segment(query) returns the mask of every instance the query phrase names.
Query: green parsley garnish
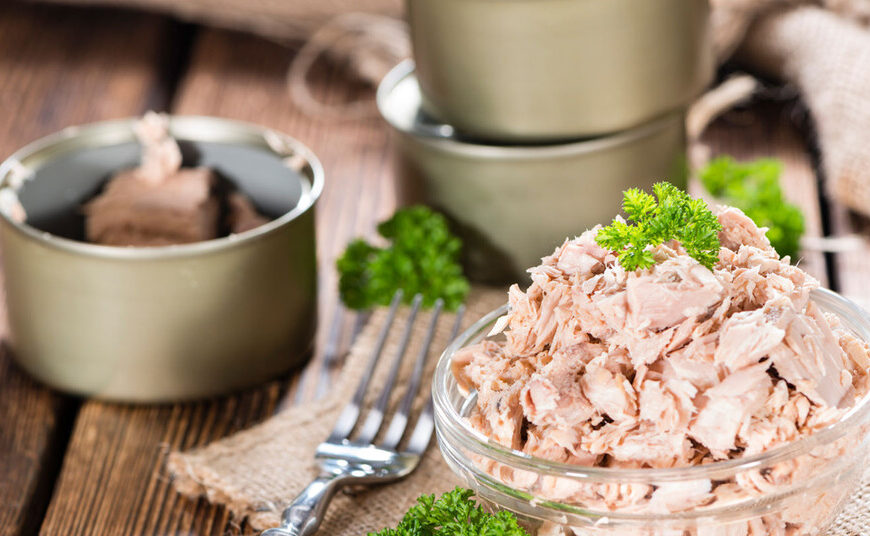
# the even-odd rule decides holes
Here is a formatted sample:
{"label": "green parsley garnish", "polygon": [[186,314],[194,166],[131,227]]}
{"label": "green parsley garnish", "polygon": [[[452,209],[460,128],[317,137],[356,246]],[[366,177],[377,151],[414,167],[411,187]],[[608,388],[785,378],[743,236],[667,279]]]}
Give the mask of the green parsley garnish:
{"label": "green parsley garnish", "polygon": [[514,515],[506,511],[490,514],[470,498],[474,493],[470,490],[457,487],[455,490],[446,493],[436,500],[434,495],[424,495],[418,498],[416,503],[405,515],[403,519],[395,529],[385,529],[376,533],[368,533],[368,536],[527,536],[527,532],[519,527]]}
{"label": "green parsley garnish", "polygon": [[460,240],[450,233],[446,219],[442,215],[422,206],[415,206],[398,210],[390,219],[379,224],[378,233],[391,243],[386,247],[380,248],[359,239],[352,241],[336,264],[340,276],[339,290],[342,301],[351,309],[365,309],[378,305],[388,305],[396,290],[403,289],[405,302],[409,302],[416,293],[422,294],[424,307],[432,306],[438,298],[443,298],[447,310],[453,310],[463,302],[470,288],[469,284],[463,275],[459,260],[462,245]]}
{"label": "green parsley garnish", "polygon": [[799,208],[785,200],[779,181],[782,170],[782,163],[774,159],[761,159],[750,162],[740,163],[727,155],[713,160],[700,172],[700,179],[705,188],[715,197],[725,203],[739,208],[760,227],[768,227],[767,236],[775,250],[782,256],[789,256],[795,260],[799,253],[799,243],[804,230],[804,218]]}
{"label": "green parsley garnish", "polygon": [[628,218],[628,222],[616,219],[608,226],[600,229],[596,237],[597,243],[603,247],[618,253],[619,262],[628,271],[650,268],[656,262],[650,248],[676,239],[690,256],[709,269],[717,262],[720,245],[718,235],[721,225],[703,200],[693,198],[672,184],[660,181],[653,186],[655,197],[636,188],[624,191],[623,210]]}

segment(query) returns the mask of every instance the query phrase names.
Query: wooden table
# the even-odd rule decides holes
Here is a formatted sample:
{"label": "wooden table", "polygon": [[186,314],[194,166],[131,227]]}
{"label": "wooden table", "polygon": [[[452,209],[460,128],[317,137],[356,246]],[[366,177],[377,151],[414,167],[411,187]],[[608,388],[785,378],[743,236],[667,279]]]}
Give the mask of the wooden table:
{"label": "wooden table", "polygon": [[[27,142],[71,124],[140,114],[149,109],[230,117],[263,124],[298,137],[319,155],[327,171],[327,185],[317,212],[320,277],[320,326],[315,355],[306,370],[236,395],[196,403],[156,406],[130,406],[78,399],[53,392],[21,373],[4,352],[0,357],[0,536],[31,534],[60,535],[228,535],[252,532],[221,507],[187,499],[174,491],[163,469],[166,452],[204,444],[253,424],[288,404],[303,403],[322,389],[350,340],[355,318],[338,304],[333,261],[351,237],[372,234],[375,222],[391,214],[395,205],[386,129],[377,117],[347,122],[312,119],[295,108],[285,87],[285,75],[293,50],[247,35],[193,26],[152,15],[108,10],[89,10],[4,3],[0,12],[0,156],[4,157]],[[809,236],[850,233],[853,224],[845,211],[827,202],[819,190],[815,167],[795,103],[765,104],[728,114],[709,130],[707,140],[715,150],[744,158],[772,155],[787,162],[783,179],[789,196],[805,210]],[[870,250],[842,254],[806,253],[801,265],[828,284],[864,304],[870,304],[870,287],[861,279],[870,266]],[[349,82],[337,66],[319,68],[313,79],[318,97],[332,103],[371,97],[372,91]]]}

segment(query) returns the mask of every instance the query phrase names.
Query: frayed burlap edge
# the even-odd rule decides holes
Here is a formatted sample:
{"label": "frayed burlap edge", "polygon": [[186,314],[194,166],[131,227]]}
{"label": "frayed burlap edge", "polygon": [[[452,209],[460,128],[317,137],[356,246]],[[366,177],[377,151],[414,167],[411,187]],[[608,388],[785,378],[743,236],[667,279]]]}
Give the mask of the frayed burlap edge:
{"label": "frayed burlap edge", "polygon": [[[281,511],[318,473],[312,455],[318,443],[326,438],[341,409],[350,397],[367,363],[385,317],[385,310],[375,312],[353,346],[336,384],[326,398],[291,408],[254,427],[201,448],[170,454],[167,465],[175,487],[182,494],[193,497],[205,496],[211,502],[225,504],[238,520],[246,519],[254,529],[261,529],[277,525]],[[323,526],[323,533],[338,536],[354,536],[395,524],[420,494],[444,492],[461,483],[447,466],[433,442],[418,470],[408,478],[398,483],[366,490],[354,496],[340,494],[335,498]],[[506,301],[505,290],[475,289],[470,296],[464,322],[466,326]],[[368,405],[383,384],[408,312],[404,308],[399,313],[369,390]],[[428,360],[427,378],[430,378],[438,355],[447,345],[454,318],[453,314],[444,314],[440,321]],[[428,311],[418,317],[397,385],[401,386],[421,345],[429,315]],[[427,381],[415,404],[418,411],[429,393]],[[392,402],[393,408],[403,393],[401,389],[395,389]]]}

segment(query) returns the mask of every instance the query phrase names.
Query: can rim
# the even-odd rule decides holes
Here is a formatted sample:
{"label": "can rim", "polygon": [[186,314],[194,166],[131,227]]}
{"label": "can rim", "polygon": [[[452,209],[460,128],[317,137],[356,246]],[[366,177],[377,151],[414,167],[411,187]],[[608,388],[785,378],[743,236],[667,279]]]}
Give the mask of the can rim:
{"label": "can rim", "polygon": [[[423,128],[418,120],[412,118],[410,127],[397,121],[390,102],[393,92],[400,83],[410,78],[416,83],[415,62],[409,59],[401,62],[384,77],[378,87],[376,96],[377,106],[381,116],[395,131],[427,146],[453,154],[467,156],[479,159],[504,160],[518,160],[545,159],[594,153],[624,145],[640,139],[646,138],[683,119],[683,111],[673,111],[650,121],[629,129],[597,137],[549,143],[498,145],[472,141],[455,137],[455,128],[442,122]],[[418,104],[413,111],[416,117],[422,115],[428,117]]]}
{"label": "can rim", "polygon": [[[112,246],[96,244],[66,238],[39,230],[24,222],[15,221],[4,211],[0,211],[0,222],[17,232],[44,245],[69,252],[108,259],[139,260],[155,260],[212,253],[251,242],[276,232],[313,208],[323,192],[325,175],[322,164],[308,147],[289,135],[254,123],[203,115],[169,115],[170,131],[179,138],[201,141],[248,143],[257,144],[283,158],[301,157],[305,165],[299,171],[302,183],[306,177],[311,184],[305,185],[297,203],[292,209],[258,227],[239,233],[195,243],[147,247],[137,246]],[[21,166],[36,169],[46,160],[82,147],[91,147],[133,140],[132,125],[140,118],[128,117],[67,127],[27,144],[0,163],[0,188],[12,188],[8,183],[10,174]],[[29,166],[22,164],[26,159],[37,159]],[[59,148],[68,145],[65,151]]]}

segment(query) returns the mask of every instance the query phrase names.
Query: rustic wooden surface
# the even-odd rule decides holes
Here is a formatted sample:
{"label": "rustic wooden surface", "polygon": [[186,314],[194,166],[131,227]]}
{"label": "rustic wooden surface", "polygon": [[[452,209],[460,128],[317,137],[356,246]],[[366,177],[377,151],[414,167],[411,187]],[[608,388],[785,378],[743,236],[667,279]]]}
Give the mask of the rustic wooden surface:
{"label": "rustic wooden surface", "polygon": [[[0,154],[7,155],[28,141],[72,124],[139,113],[166,102],[166,93],[159,89],[164,67],[164,39],[170,27],[165,20],[154,17],[100,11],[92,14],[68,9],[26,8],[5,4],[0,9],[0,106],[4,116],[0,124]],[[40,526],[79,402],[54,393],[38,385],[15,368],[4,350],[0,355],[0,535],[33,534]],[[126,46],[131,42],[139,43],[136,47]]]}
{"label": "rustic wooden surface", "polygon": [[[187,499],[175,493],[162,468],[167,450],[201,445],[257,422],[285,405],[308,400],[324,391],[332,368],[339,363],[359,319],[339,307],[333,261],[351,237],[372,234],[375,222],[389,215],[395,206],[386,130],[377,119],[341,122],[310,118],[293,106],[285,88],[285,72],[294,50],[245,35],[197,27],[130,12],[8,5],[0,5],[0,108],[6,112],[0,126],[0,157],[25,143],[70,124],[137,114],[150,108],[181,113],[218,115],[259,123],[290,133],[311,147],[323,160],[328,181],[317,212],[318,251],[320,267],[320,326],[315,354],[306,370],[242,393],[197,403],[157,406],[132,406],[80,400],[57,394],[36,384],[14,366],[6,353],[0,351],[0,535],[219,535],[252,533],[220,507]],[[792,120],[793,105],[776,103],[725,114],[704,137],[714,154],[727,153],[742,159],[773,155],[785,161],[784,184],[789,197],[805,211],[809,236],[853,232],[860,227],[842,211],[827,205],[820,194],[807,139]],[[870,304],[870,291],[862,280],[870,269],[870,249],[827,257],[820,253],[804,253],[801,266],[858,300]],[[371,96],[371,90],[348,83],[340,67],[325,66],[317,70],[313,80],[318,98],[334,103]]]}

